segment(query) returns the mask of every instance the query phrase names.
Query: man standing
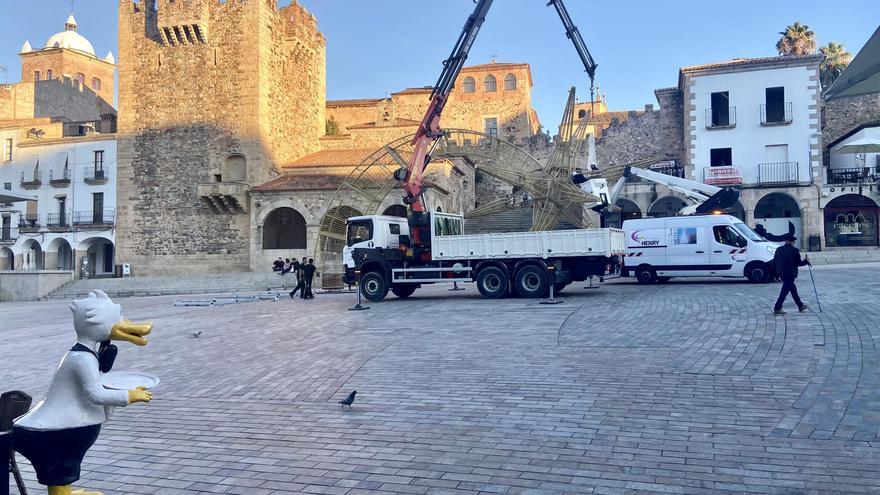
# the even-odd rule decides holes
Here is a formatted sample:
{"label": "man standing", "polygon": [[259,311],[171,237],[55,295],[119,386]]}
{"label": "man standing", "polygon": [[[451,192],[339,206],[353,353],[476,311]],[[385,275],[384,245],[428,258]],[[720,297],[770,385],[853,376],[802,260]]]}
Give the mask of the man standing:
{"label": "man standing", "polygon": [[302,295],[304,299],[308,299],[315,298],[313,294],[312,289],[313,278],[316,272],[316,267],[312,258],[308,258],[308,263],[303,266],[302,269],[304,284]]}
{"label": "man standing", "polygon": [[790,292],[801,313],[808,309],[799,297],[795,283],[798,273],[798,267],[806,265],[810,263],[807,256],[802,261],[799,250],[794,246],[795,236],[789,233],[785,238],[785,244],[777,249],[774,256],[774,262],[776,273],[782,280],[782,287],[778,298],[774,307],[774,315],[783,315],[782,305]]}
{"label": "man standing", "polygon": [[295,288],[289,293],[290,298],[293,299],[297,291],[301,291],[301,298],[304,293],[304,282],[302,272],[303,267],[306,265],[306,257],[303,258],[301,263],[294,259],[295,266],[294,271],[297,281]]}

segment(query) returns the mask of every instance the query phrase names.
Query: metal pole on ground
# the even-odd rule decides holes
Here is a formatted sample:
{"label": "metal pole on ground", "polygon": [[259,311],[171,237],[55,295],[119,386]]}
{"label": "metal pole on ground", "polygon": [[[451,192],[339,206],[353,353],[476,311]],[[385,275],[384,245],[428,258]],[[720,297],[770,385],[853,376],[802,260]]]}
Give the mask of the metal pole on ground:
{"label": "metal pole on ground", "polygon": [[555,265],[549,265],[548,268],[549,295],[549,299],[541,301],[539,304],[558,304],[564,301],[560,299],[554,299],[555,277]]}
{"label": "metal pole on ground", "polygon": [[594,286],[593,283],[593,277],[592,275],[588,277],[588,286],[584,287],[584,289],[597,289],[600,287],[598,286]]}
{"label": "metal pole on ground", "polygon": [[814,278],[811,264],[807,264],[808,267],[815,296],[818,309],[821,314],[822,311],[821,306]]}
{"label": "metal pole on ground", "polygon": [[347,310],[352,311],[357,311],[368,310],[370,306],[363,306],[361,303],[361,282],[360,277],[361,271],[356,268],[355,273],[357,284],[357,304]]}

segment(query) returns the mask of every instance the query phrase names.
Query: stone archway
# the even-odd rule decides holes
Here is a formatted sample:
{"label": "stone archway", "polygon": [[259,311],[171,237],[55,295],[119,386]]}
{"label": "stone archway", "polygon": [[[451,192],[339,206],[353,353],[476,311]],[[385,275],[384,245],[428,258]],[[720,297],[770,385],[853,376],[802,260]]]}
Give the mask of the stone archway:
{"label": "stone archway", "polygon": [[739,219],[744,222],[746,221],[745,210],[742,204],[738,200],[732,207],[728,208],[726,214],[733,216]]}
{"label": "stone archway", "polygon": [[392,205],[388,207],[383,211],[382,215],[384,215],[407,218],[408,212],[406,206],[397,204],[398,205]]}
{"label": "stone archway", "polygon": [[304,217],[299,211],[288,207],[282,207],[271,210],[262,223],[262,249],[307,249],[307,225]]}
{"label": "stone archway", "polygon": [[606,217],[606,227],[613,228],[622,228],[623,222],[630,219],[637,219],[642,218],[642,211],[635,202],[625,198],[618,198],[616,204],[621,210],[609,213]]}
{"label": "stone archway", "polygon": [[10,271],[15,269],[15,257],[14,253],[9,247],[0,248],[0,271],[6,270]]}
{"label": "stone archway", "polygon": [[44,270],[44,253],[40,244],[34,239],[29,239],[22,244],[22,262],[21,269],[27,271]]}
{"label": "stone archway", "polygon": [[777,239],[788,234],[793,234],[797,239],[794,243],[800,248],[805,245],[806,240],[802,238],[802,227],[801,210],[796,200],[787,194],[776,192],[763,196],[755,205],[753,226],[758,233],[770,239]]}
{"label": "stone archway", "polygon": [[73,270],[73,251],[68,241],[63,238],[55,238],[49,245],[46,251],[46,265],[47,269],[58,270]]}
{"label": "stone archway", "polygon": [[686,202],[680,198],[675,196],[666,196],[659,198],[649,207],[647,216],[651,218],[673,217],[678,215],[681,209],[688,205]]}
{"label": "stone archway", "polygon": [[824,209],[826,247],[869,246],[878,246],[878,215],[880,211],[876,202],[869,198],[858,194],[846,194],[838,197],[829,202]]}
{"label": "stone archway", "polygon": [[76,252],[76,259],[79,261],[74,269],[77,274],[82,278],[107,278],[115,276],[115,247],[112,241],[104,237],[93,237],[82,241],[77,245]]}

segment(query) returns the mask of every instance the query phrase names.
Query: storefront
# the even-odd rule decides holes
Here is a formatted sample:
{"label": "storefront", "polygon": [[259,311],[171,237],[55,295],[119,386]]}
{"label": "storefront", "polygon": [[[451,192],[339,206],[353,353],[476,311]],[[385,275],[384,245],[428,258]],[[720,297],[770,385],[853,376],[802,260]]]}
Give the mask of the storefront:
{"label": "storefront", "polygon": [[826,247],[865,246],[878,246],[878,232],[877,228],[878,206],[872,199],[856,194],[847,194],[836,198],[827,204],[824,211]]}

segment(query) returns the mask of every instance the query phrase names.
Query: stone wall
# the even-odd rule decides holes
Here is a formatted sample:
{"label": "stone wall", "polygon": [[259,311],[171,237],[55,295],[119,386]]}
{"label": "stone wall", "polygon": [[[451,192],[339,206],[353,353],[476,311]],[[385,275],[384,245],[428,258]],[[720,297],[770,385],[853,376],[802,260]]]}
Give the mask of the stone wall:
{"label": "stone wall", "polygon": [[683,95],[676,87],[655,90],[655,95],[659,104],[659,142],[661,158],[665,160],[675,160],[681,167],[685,162],[684,109]]}
{"label": "stone wall", "polygon": [[224,162],[233,154],[245,157],[245,182],[252,187],[276,177],[283,165],[319,149],[319,137],[324,134],[325,44],[313,17],[295,3],[278,11],[274,1],[217,0],[193,0],[186,2],[120,1],[119,15],[119,90],[118,207],[117,236],[119,263],[131,263],[138,274],[213,272],[221,265],[227,270],[248,270],[250,249],[250,217],[245,213],[214,213],[197,194],[198,184],[223,180]]}
{"label": "stone wall", "polygon": [[614,123],[604,131],[602,137],[596,140],[597,158],[601,167],[631,163],[640,160],[661,155],[660,128],[660,111],[649,110],[641,114],[632,111],[627,121]]}
{"label": "stone wall", "polygon": [[[824,102],[822,117],[822,141],[826,146],[863,124],[875,124],[880,122],[880,93],[841,98]],[[826,149],[825,154],[825,165],[829,163]]]}
{"label": "stone wall", "polygon": [[74,122],[99,121],[104,115],[117,114],[112,105],[90,89],[82,87],[72,80],[56,79],[37,82],[23,82],[0,86],[0,120],[26,119],[46,117],[61,118]]}
{"label": "stone wall", "polygon": [[92,78],[100,79],[100,87],[96,92],[99,97],[111,105],[114,99],[115,85],[115,66],[111,63],[71,50],[57,48],[30,52],[21,55],[22,71],[21,82],[34,82],[34,72],[39,71],[41,75],[41,80],[47,80],[47,74],[50,69],[53,74],[53,80],[75,79],[77,74],[84,74],[84,86],[92,91]]}

